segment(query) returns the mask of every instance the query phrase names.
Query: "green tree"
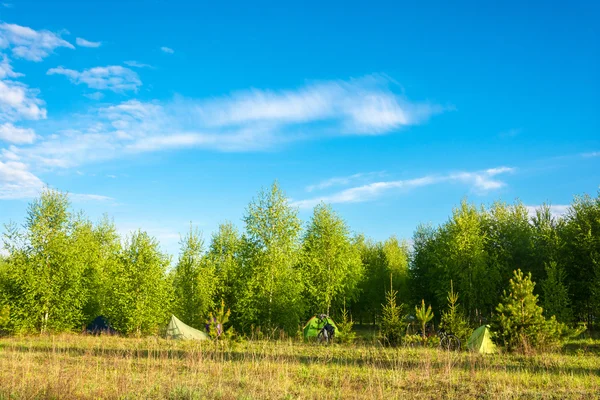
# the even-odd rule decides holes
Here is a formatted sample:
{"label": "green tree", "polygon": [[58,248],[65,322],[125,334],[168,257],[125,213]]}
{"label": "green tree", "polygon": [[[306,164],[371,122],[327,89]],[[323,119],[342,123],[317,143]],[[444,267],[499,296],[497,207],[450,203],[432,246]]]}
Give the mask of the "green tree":
{"label": "green tree", "polygon": [[136,231],[127,239],[121,254],[120,261],[115,270],[111,272],[110,280],[112,296],[107,300],[106,309],[106,315],[115,329],[126,334],[142,334],[156,332],[157,328],[167,321],[170,307],[171,291],[166,276],[166,271],[171,259],[160,251],[158,242],[144,231]]}
{"label": "green tree", "polygon": [[564,245],[560,250],[560,258],[556,260],[561,265],[565,266],[566,282],[570,292],[570,297],[576,319],[591,324],[600,317],[600,191],[595,199],[587,195],[575,197],[565,217],[565,226],[558,232]]}
{"label": "green tree", "polygon": [[531,273],[525,275],[518,269],[509,283],[509,292],[505,291],[501,302],[496,308],[497,312],[494,319],[494,326],[499,338],[509,350],[517,349],[526,352],[533,348],[556,345],[568,330],[566,326],[557,322],[554,316],[547,320],[543,317],[543,310],[537,303],[539,297],[533,293],[535,284],[531,279]]}
{"label": "green tree", "polygon": [[289,333],[296,331],[303,308],[301,293],[303,289],[300,271],[296,268],[299,256],[299,238],[301,226],[295,209],[291,208],[286,197],[275,181],[269,190],[262,190],[257,197],[249,204],[244,220],[246,224],[246,234],[244,238],[243,261],[243,273],[245,286],[238,302],[238,310],[241,321],[246,329],[253,325],[269,328],[283,328]]}
{"label": "green tree", "polygon": [[84,309],[89,293],[85,276],[85,267],[77,253],[87,249],[86,241],[79,241],[74,233],[76,226],[73,220],[67,195],[53,190],[46,190],[29,205],[23,233],[15,224],[8,225],[4,237],[5,248],[9,251],[7,281],[7,300],[11,308],[11,320],[16,330],[45,332],[49,330],[56,331],[68,330],[80,328],[85,320]]}
{"label": "green tree", "polygon": [[314,209],[312,218],[308,225],[303,242],[301,264],[305,281],[307,296],[313,314],[325,311],[329,316],[332,305],[341,306],[346,299],[351,300],[357,297],[357,286],[363,274],[363,267],[359,252],[353,244],[347,225],[328,205],[319,204]]}
{"label": "green tree", "polygon": [[203,254],[203,242],[201,234],[198,230],[191,227],[189,231],[181,241],[181,249],[178,262],[174,268],[172,280],[174,292],[173,309],[176,315],[192,327],[199,328],[203,327],[209,311],[214,307],[214,295],[216,288],[216,281],[214,271],[214,267]]}
{"label": "green tree", "polygon": [[208,261],[213,266],[216,280],[215,294],[214,296],[216,301],[224,300],[226,304],[230,306],[232,311],[232,320],[234,324],[237,319],[237,305],[236,301],[243,288],[243,279],[241,265],[242,240],[238,231],[232,223],[225,223],[220,225],[217,232],[213,234],[210,246],[207,255]]}
{"label": "green tree", "polygon": [[572,311],[570,307],[570,301],[567,288],[565,285],[565,272],[556,262],[552,261],[546,265],[546,273],[547,277],[542,283],[543,294],[544,314],[548,317],[555,316],[558,321],[566,323],[572,321]]}

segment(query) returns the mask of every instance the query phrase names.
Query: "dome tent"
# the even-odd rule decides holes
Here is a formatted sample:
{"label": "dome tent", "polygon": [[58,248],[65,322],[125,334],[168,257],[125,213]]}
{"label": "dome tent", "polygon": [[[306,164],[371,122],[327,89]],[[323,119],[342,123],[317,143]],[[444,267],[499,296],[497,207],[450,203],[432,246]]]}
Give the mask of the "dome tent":
{"label": "dome tent", "polygon": [[326,317],[322,319],[315,315],[307,322],[303,328],[303,333],[304,339],[316,338],[319,332],[325,325],[327,323],[331,324],[334,327],[336,336],[339,333],[336,325],[334,321],[330,317]]}

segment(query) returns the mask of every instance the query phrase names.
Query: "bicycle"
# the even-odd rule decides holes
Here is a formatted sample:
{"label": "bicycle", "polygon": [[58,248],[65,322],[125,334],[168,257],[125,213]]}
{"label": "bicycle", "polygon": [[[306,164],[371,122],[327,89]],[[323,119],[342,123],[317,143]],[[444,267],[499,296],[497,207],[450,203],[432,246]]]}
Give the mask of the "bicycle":
{"label": "bicycle", "polygon": [[447,333],[443,331],[438,331],[438,335],[440,338],[440,342],[439,347],[444,350],[449,351],[459,351],[461,347],[461,343],[459,339],[455,335]]}
{"label": "bicycle", "polygon": [[330,324],[326,315],[322,314],[319,316],[320,322],[324,322],[324,326],[320,329],[317,335],[317,341],[320,343],[324,342],[329,343],[329,341],[333,341],[335,334],[335,328]]}

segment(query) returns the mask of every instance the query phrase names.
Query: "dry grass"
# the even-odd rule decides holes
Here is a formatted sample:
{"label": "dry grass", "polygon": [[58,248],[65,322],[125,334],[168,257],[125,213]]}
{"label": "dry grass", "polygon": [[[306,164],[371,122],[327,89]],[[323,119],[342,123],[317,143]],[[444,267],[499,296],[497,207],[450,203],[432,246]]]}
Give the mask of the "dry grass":
{"label": "dry grass", "polygon": [[62,398],[66,399],[139,398],[197,399],[204,398],[237,399],[314,399],[333,398],[356,399],[388,398],[516,398],[555,399],[574,398],[588,399],[600,397],[600,356],[592,351],[577,351],[561,354],[545,354],[529,357],[510,355],[481,356],[468,353],[447,353],[432,349],[392,349],[373,346],[322,346],[284,341],[231,343],[226,345],[202,342],[177,342],[154,338],[138,339],[61,335],[57,336],[0,339],[0,398]]}

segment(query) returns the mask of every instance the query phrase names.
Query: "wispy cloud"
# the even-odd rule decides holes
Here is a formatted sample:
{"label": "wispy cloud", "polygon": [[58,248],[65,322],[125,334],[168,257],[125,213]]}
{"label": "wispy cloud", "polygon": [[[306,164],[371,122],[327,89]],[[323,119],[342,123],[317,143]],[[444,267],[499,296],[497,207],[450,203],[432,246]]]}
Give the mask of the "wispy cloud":
{"label": "wispy cloud", "polygon": [[140,68],[150,68],[150,69],[154,68],[152,65],[138,62],[133,60],[129,60],[131,61],[125,61],[124,64],[131,67]]}
{"label": "wispy cloud", "polygon": [[89,98],[93,100],[101,100],[104,96],[105,95],[101,92],[92,92],[94,93],[84,94],[84,96]]}
{"label": "wispy cloud", "polygon": [[[0,200],[30,199],[39,195],[47,186],[38,176],[31,172],[28,165],[19,161],[10,160],[10,157],[6,157],[6,152],[3,152],[2,157],[5,161],[0,160]],[[76,202],[103,201],[101,202],[114,201],[112,197],[94,194],[89,194],[69,193],[70,199]]]}
{"label": "wispy cloud", "polygon": [[168,47],[164,46],[160,48],[164,53],[173,54],[174,52],[174,50]]}
{"label": "wispy cloud", "polygon": [[514,128],[504,131],[500,132],[499,136],[505,138],[509,137],[513,137],[517,136],[522,133],[523,129],[521,128]]}
{"label": "wispy cloud", "polygon": [[308,199],[292,201],[292,205],[301,208],[310,208],[322,202],[333,204],[346,203],[358,203],[376,200],[386,193],[393,191],[398,191],[415,189],[421,187],[444,183],[462,183],[469,186],[475,192],[481,194],[503,187],[507,183],[493,178],[496,175],[514,172],[514,168],[500,167],[481,171],[451,173],[443,175],[428,175],[417,178],[405,180],[381,181],[347,189],[328,195]]}
{"label": "wispy cloud", "polygon": [[72,69],[66,69],[61,66],[60,67],[49,69],[46,75],[63,75],[68,77],[74,84],[85,84],[92,89],[105,90],[110,90],[115,92],[136,91],[142,84],[137,73],[127,68],[120,66],[115,66],[97,67],[84,70],[80,72]]}
{"label": "wispy cloud", "polygon": [[23,83],[11,80],[0,80],[0,122],[5,121],[17,121],[22,119],[37,120],[46,118],[47,112],[44,106],[44,102],[38,98],[39,91],[30,88]]}
{"label": "wispy cloud", "polygon": [[53,53],[56,48],[63,47],[74,49],[74,46],[62,38],[58,34],[45,30],[41,30],[37,31],[33,29],[15,24],[0,23],[0,49],[5,48],[10,48],[13,56],[17,58],[21,58],[38,62]]}
{"label": "wispy cloud", "polygon": [[106,196],[93,194],[85,194],[69,193],[69,197],[71,201],[78,202],[83,202],[96,201],[103,202],[114,201],[114,198]]}
{"label": "wispy cloud", "polygon": [[100,47],[102,43],[98,41],[98,42],[89,41],[83,38],[77,37],[76,40],[76,44],[81,47],[95,48]]}
{"label": "wispy cloud", "polygon": [[595,152],[582,153],[581,156],[585,158],[587,158],[600,157],[600,152],[598,151],[593,151]]}
{"label": "wispy cloud", "polygon": [[30,171],[27,165],[18,161],[8,161],[4,162],[0,161],[0,199],[13,199],[30,198],[35,196],[43,189],[44,185],[42,181]]}
{"label": "wispy cloud", "polygon": [[[132,100],[111,106],[90,110],[89,114],[55,123],[65,128],[44,133],[34,146],[16,149],[17,154],[35,165],[45,168],[69,168],[92,162],[107,160],[135,153],[190,148],[235,152],[259,151],[278,147],[300,140],[314,140],[342,135],[359,135],[390,134],[407,126],[421,123],[434,114],[441,111],[442,107],[425,103],[413,103],[393,92],[386,77],[370,76],[356,80],[312,83],[296,90],[276,91],[249,90],[218,98],[202,99],[176,99],[166,102],[143,102]],[[81,81],[81,72],[63,69],[56,71]],[[386,116],[384,122],[363,116],[370,110]],[[382,105],[378,112],[373,110],[373,104]]]}
{"label": "wispy cloud", "polygon": [[33,143],[36,138],[35,130],[28,128],[19,128],[10,123],[6,123],[4,124],[0,124],[0,141],[3,141],[16,144],[29,144]]}
{"label": "wispy cloud", "polygon": [[316,184],[307,186],[305,191],[311,192],[317,190],[322,190],[330,187],[337,186],[344,186],[357,181],[362,180],[370,179],[377,176],[382,176],[384,172],[369,172],[367,173],[359,173],[348,176],[342,177],[335,177],[324,180]]}

